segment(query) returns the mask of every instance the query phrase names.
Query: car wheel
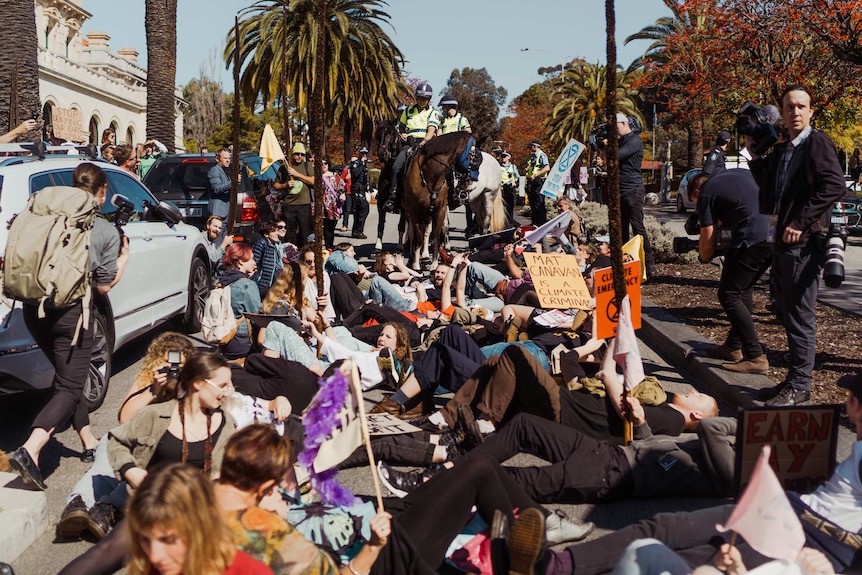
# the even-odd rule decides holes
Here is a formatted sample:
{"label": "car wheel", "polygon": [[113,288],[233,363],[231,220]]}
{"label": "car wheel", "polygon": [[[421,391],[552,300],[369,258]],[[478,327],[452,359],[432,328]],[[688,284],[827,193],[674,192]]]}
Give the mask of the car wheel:
{"label": "car wheel", "polygon": [[207,267],[201,259],[196,257],[193,261],[190,271],[189,279],[188,300],[185,313],[181,317],[180,328],[187,333],[196,333],[200,331],[203,314],[207,298],[211,288],[211,278]]}
{"label": "car wheel", "polygon": [[685,213],[686,211],[682,196],[680,192],[678,192],[677,197],[676,206],[678,214],[679,213]]}
{"label": "car wheel", "polygon": [[93,412],[101,406],[106,396],[111,374],[112,356],[113,345],[105,316],[98,311],[94,310],[95,317],[93,322],[94,330],[94,339],[87,379],[84,385],[84,399],[87,404],[89,412]]}

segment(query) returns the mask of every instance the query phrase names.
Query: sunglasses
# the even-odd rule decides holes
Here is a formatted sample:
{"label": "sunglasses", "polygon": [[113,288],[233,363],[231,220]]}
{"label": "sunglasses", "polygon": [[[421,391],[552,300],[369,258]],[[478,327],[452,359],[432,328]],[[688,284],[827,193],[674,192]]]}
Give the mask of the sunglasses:
{"label": "sunglasses", "polygon": [[286,229],[286,225],[278,225],[277,224],[276,229]]}
{"label": "sunglasses", "polygon": [[314,259],[308,260],[309,259],[305,259],[304,261],[303,259],[303,263],[307,265],[314,265],[315,262]]}

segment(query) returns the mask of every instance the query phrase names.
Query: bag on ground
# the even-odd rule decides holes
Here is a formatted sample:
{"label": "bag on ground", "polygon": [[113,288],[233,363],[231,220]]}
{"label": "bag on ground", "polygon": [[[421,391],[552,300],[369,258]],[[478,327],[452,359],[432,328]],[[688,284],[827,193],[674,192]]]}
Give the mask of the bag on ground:
{"label": "bag on ground", "polygon": [[207,297],[202,320],[202,334],[207,343],[218,344],[225,344],[232,340],[236,334],[238,327],[245,317],[236,319],[232,310],[230,285],[226,286],[218,286],[211,290]]}

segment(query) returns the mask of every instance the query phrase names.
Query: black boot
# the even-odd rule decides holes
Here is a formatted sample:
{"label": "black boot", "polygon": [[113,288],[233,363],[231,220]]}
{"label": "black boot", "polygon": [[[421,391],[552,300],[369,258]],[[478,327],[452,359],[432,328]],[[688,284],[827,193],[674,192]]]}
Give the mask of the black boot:
{"label": "black boot", "polygon": [[384,211],[390,213],[396,214],[400,213],[400,198],[397,192],[393,190],[390,193],[389,197],[384,205]]}

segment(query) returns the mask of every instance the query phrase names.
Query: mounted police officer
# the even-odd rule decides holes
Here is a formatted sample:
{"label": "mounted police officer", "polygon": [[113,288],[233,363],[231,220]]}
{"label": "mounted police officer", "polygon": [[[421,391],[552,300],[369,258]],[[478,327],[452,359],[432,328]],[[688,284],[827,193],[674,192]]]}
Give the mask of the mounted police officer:
{"label": "mounted police officer", "polygon": [[416,103],[407,107],[402,113],[398,125],[399,134],[402,141],[407,144],[403,146],[393,164],[389,198],[384,205],[385,211],[392,213],[400,213],[401,196],[398,191],[398,181],[409,151],[422,146],[435,136],[440,124],[439,112],[430,103],[430,99],[433,94],[433,89],[428,83],[422,82],[415,88],[414,95]]}
{"label": "mounted police officer", "polygon": [[458,109],[458,102],[455,96],[451,94],[446,94],[441,100],[439,104],[443,110],[443,119],[441,123],[440,130],[441,135],[453,132],[464,131],[472,133],[471,127],[469,121]]}
{"label": "mounted police officer", "polygon": [[721,130],[717,136],[715,146],[708,152],[702,171],[703,174],[710,177],[725,169],[726,152],[731,140],[731,135],[726,131]]}

